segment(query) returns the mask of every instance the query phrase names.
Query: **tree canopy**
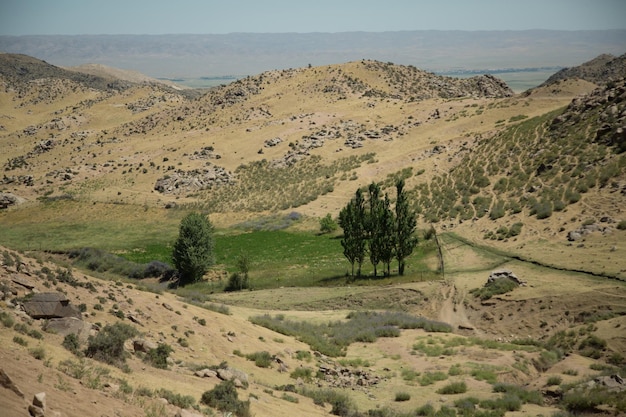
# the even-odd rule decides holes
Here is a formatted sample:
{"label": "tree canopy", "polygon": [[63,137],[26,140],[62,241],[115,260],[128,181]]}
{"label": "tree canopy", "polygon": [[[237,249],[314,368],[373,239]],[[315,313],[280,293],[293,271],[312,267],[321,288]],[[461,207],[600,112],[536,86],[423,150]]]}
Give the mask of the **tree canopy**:
{"label": "tree canopy", "polygon": [[179,273],[179,284],[183,285],[199,281],[208,270],[214,264],[214,258],[213,227],[207,217],[198,213],[191,213],[182,219],[179,230],[179,235],[174,245],[172,257],[175,266]]}

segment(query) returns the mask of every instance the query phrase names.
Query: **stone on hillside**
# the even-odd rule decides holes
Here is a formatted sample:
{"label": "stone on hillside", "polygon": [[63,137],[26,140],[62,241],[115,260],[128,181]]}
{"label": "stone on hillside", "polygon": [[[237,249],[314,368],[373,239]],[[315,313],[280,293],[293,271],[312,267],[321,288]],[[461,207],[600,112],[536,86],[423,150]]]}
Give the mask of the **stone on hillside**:
{"label": "stone on hillside", "polygon": [[45,392],[41,392],[36,394],[35,393],[32,404],[43,409],[44,411],[46,408],[46,394]]}
{"label": "stone on hillside", "polygon": [[217,377],[217,372],[208,368],[204,368],[206,369],[199,370],[194,373],[194,375],[202,378],[206,378]]}
{"label": "stone on hillside", "polygon": [[0,193],[0,209],[5,209],[11,206],[16,205],[17,205],[23,202],[23,199],[20,198],[10,193]]}
{"label": "stone on hillside", "polygon": [[30,404],[28,408],[29,414],[32,417],[45,417],[45,413],[43,409],[34,405]]}
{"label": "stone on hillside", "polygon": [[144,339],[134,339],[133,342],[133,350],[136,352],[143,352],[145,353],[149,352],[152,348],[153,349],[159,348],[157,344],[151,341]]}
{"label": "stone on hillside", "polygon": [[488,284],[496,280],[506,278],[511,280],[515,282],[521,286],[525,286],[526,282],[517,277],[512,271],[508,270],[495,270],[497,271],[492,271],[488,279]]}
{"label": "stone on hillside", "polygon": [[25,277],[25,276],[17,274],[13,274],[11,277],[11,281],[14,283],[19,285],[27,289],[31,290],[36,287],[35,286],[32,282]]}
{"label": "stone on hillside", "polygon": [[3,369],[0,369],[0,386],[1,386],[12,391],[17,395],[22,398],[24,398],[24,396],[23,392],[19,389],[8,375]]}
{"label": "stone on hillside", "polygon": [[76,307],[72,306],[66,296],[61,293],[40,293],[32,295],[34,296],[27,301],[23,302],[24,311],[32,318],[37,319],[46,319],[72,317],[80,319],[82,317],[80,312]]}
{"label": "stone on hillside", "polygon": [[44,327],[44,331],[58,334],[62,336],[66,336],[70,334],[76,334],[81,341],[86,341],[91,334],[93,328],[91,324],[83,321],[74,317],[66,317],[64,318],[53,318],[48,320]]}

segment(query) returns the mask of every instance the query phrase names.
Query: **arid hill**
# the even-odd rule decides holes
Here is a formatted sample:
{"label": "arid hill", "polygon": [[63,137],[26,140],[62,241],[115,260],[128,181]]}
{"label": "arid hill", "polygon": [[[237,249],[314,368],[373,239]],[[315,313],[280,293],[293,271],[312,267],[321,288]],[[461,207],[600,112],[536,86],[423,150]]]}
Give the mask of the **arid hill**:
{"label": "arid hill", "polygon": [[[343,416],[466,415],[539,415],[623,413],[626,294],[626,244],[625,79],[615,77],[618,59],[600,57],[585,76],[567,77],[518,95],[492,75],[460,79],[440,76],[412,67],[370,60],[266,72],[209,90],[185,92],[160,84],[129,81],[65,70],[26,56],[4,54],[0,56],[0,193],[0,407],[10,417],[29,414],[152,416],[233,413],[244,416],[338,415]],[[328,256],[312,267],[304,258],[287,265],[270,265],[270,289],[224,293],[222,280],[231,265],[219,265],[196,286],[174,289],[154,278],[139,279],[75,262],[72,254],[90,250],[110,255],[141,253],[155,240],[166,241],[183,213],[193,210],[209,214],[221,236],[247,237],[249,230],[232,227],[244,221],[286,215],[302,220],[288,233],[315,237],[322,215],[336,216],[358,189],[376,181],[394,200],[394,180],[403,178],[418,216],[421,248],[435,248],[419,259],[423,270],[405,279],[371,276],[348,286],[340,269],[318,286],[283,285],[275,271],[294,276],[299,270],[323,268]],[[301,249],[303,258],[313,256],[313,247],[283,247],[284,254]],[[209,399],[218,394],[229,401],[227,409]],[[338,233],[324,242],[338,243]],[[109,346],[122,337],[125,344]]]}

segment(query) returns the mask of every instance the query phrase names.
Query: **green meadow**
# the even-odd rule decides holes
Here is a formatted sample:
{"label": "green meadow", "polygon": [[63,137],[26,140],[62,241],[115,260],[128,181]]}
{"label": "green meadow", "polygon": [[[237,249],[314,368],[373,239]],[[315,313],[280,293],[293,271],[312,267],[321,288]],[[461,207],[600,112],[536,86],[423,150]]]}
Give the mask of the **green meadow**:
{"label": "green meadow", "polygon": [[[113,205],[99,208],[74,202],[54,202],[37,208],[38,216],[23,215],[24,211],[11,211],[0,214],[0,244],[26,252],[63,254],[83,248],[95,248],[139,264],[146,264],[154,260],[171,264],[172,245],[177,236],[180,219],[187,213],[175,210],[144,209],[140,207]],[[253,289],[274,288],[285,286],[328,286],[345,285],[350,265],[343,255],[340,235],[320,235],[317,230],[304,231],[292,229],[297,221],[284,224],[285,229],[260,230],[237,227],[216,230],[214,234],[215,269],[229,273],[236,271],[237,259],[244,253],[251,261],[250,276]],[[407,273],[403,278],[393,274],[397,264],[392,263],[392,277],[383,277],[379,265],[379,277],[373,277],[373,268],[367,259],[363,266],[363,277],[351,285],[373,285],[429,279],[436,274],[425,264],[425,259],[436,254],[434,242],[423,240],[407,263]],[[223,282],[213,282],[202,288],[195,286],[198,291],[219,291],[223,287]]]}

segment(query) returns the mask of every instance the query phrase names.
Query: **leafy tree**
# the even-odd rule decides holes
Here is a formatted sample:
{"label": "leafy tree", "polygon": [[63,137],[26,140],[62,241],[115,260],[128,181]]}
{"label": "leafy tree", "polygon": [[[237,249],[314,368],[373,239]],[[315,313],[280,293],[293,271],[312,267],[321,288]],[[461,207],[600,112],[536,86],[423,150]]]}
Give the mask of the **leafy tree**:
{"label": "leafy tree", "polygon": [[396,214],[396,224],[395,231],[396,235],[395,244],[395,255],[398,262],[398,272],[400,276],[404,275],[405,265],[405,260],[413,251],[418,242],[417,238],[414,234],[416,227],[416,212],[410,208],[407,196],[404,190],[404,179],[399,179],[396,183],[397,198],[395,210]]}
{"label": "leafy tree", "polygon": [[380,259],[385,267],[387,276],[390,276],[390,266],[395,254],[396,239],[395,226],[395,216],[390,207],[390,199],[386,193],[380,209],[379,220],[381,228],[384,232],[381,237],[380,246]]}
{"label": "leafy tree", "polygon": [[365,256],[366,241],[365,218],[365,204],[362,192],[359,188],[353,199],[341,211],[339,217],[339,226],[343,229],[344,235],[341,244],[344,249],[344,255],[349,261],[352,267],[351,276],[354,277],[354,267],[356,262],[358,267],[357,276],[361,276],[361,269]]}
{"label": "leafy tree", "polygon": [[172,256],[174,264],[180,275],[179,283],[182,285],[199,281],[209,268],[214,262],[213,226],[206,217],[198,213],[191,213],[181,220],[179,235],[175,243]]}
{"label": "leafy tree", "polygon": [[323,234],[327,233],[331,233],[337,230],[338,226],[334,219],[332,218],[330,213],[329,213],[324,217],[319,220],[320,226],[320,232]]}

